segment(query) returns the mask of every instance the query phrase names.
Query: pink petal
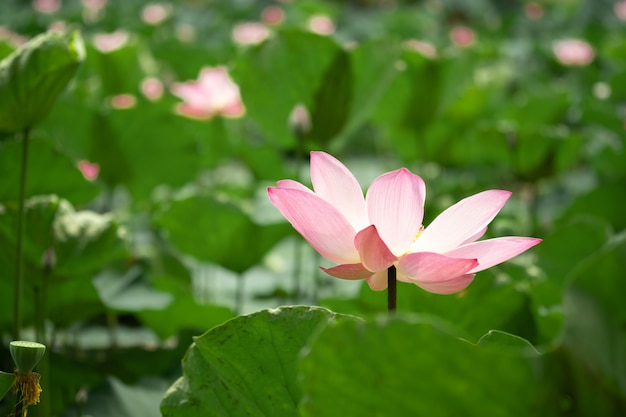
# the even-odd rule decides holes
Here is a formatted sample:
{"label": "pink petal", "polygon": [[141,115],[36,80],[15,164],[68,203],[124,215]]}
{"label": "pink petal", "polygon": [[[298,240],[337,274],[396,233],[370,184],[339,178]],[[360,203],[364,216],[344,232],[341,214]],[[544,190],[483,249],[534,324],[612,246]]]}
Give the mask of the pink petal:
{"label": "pink petal", "polygon": [[366,201],[370,222],[375,225],[382,239],[396,256],[400,256],[406,253],[419,231],[423,218],[423,211],[425,195],[425,185],[422,179],[404,168],[381,175],[375,180],[367,191]]}
{"label": "pink petal", "polygon": [[464,245],[475,241],[482,237],[486,232],[487,231],[487,227],[485,227],[475,234],[471,236],[462,243],[462,245]]}
{"label": "pink petal", "polygon": [[414,252],[426,251],[444,253],[453,249],[477,235],[488,225],[500,210],[510,196],[512,192],[501,190],[488,190],[463,199],[440,214],[423,232],[411,247],[409,251]]}
{"label": "pink petal", "polygon": [[400,275],[421,286],[421,284],[429,284],[444,283],[467,273],[478,265],[478,261],[474,259],[455,258],[436,253],[425,252],[407,254],[400,259],[397,267]]}
{"label": "pink petal", "polygon": [[339,264],[359,263],[358,251],[354,245],[354,239],[357,234],[342,214],[327,202],[309,191],[287,188],[268,188],[268,193],[270,200],[274,205],[311,246],[329,261]]}
{"label": "pink petal", "polygon": [[277,183],[277,187],[283,189],[295,189],[303,191],[306,191],[313,194],[313,191],[312,191],[308,188],[302,184],[296,181],[287,179],[285,180],[279,180]]}
{"label": "pink petal", "polygon": [[184,102],[182,103],[178,103],[175,108],[175,112],[180,115],[191,118],[195,119],[202,120],[210,119],[213,115],[213,114],[205,109],[189,105],[189,104]]}
{"label": "pink petal", "polygon": [[445,281],[435,282],[434,283],[428,282],[429,283],[421,282],[415,282],[419,287],[429,292],[437,294],[446,295],[456,293],[461,291],[468,287],[473,280],[475,276],[474,274],[466,274],[461,276],[452,278]]}
{"label": "pink petal", "polygon": [[370,271],[378,272],[387,270],[398,258],[392,254],[380,237],[376,229],[376,226],[372,225],[358,232],[355,238],[355,245],[359,253],[361,259],[361,263]]}
{"label": "pink petal", "polygon": [[245,113],[245,107],[241,101],[234,101],[224,107],[221,112],[223,116],[231,118],[238,118],[242,117]]}
{"label": "pink petal", "polygon": [[388,275],[387,271],[380,271],[371,276],[372,277],[367,278],[367,282],[370,288],[375,291],[380,291],[386,289],[388,286]]}
{"label": "pink petal", "polygon": [[204,107],[205,97],[205,92],[202,87],[198,82],[192,81],[182,83],[174,83],[170,89],[172,93],[190,105],[198,107]]}
{"label": "pink petal", "polygon": [[464,245],[445,254],[447,256],[458,258],[474,258],[478,259],[478,266],[468,272],[473,273],[478,272],[510,259],[543,241],[537,238],[521,237],[512,236],[514,237],[503,237],[485,240]]}
{"label": "pink petal", "polygon": [[369,278],[372,274],[372,272],[366,269],[362,264],[358,263],[359,264],[344,264],[329,268],[320,267],[321,270],[330,275],[337,278],[349,280],[355,280]]}
{"label": "pink petal", "polygon": [[339,161],[327,153],[321,152],[311,152],[310,172],[312,184],[316,194],[338,209],[350,222],[356,230],[360,230],[370,225],[370,221],[368,220],[365,202],[362,190],[358,182],[352,173]]}

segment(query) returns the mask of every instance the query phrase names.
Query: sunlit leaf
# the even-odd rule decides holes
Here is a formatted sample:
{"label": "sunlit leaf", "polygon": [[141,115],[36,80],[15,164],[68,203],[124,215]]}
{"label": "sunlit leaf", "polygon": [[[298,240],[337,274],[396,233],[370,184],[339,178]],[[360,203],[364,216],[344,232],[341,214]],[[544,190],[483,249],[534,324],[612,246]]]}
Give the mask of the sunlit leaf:
{"label": "sunlit leaf", "polygon": [[170,387],[161,404],[161,412],[164,417],[181,416],[189,417],[200,416],[298,416],[297,408],[301,395],[297,380],[296,361],[299,353],[313,332],[320,327],[346,318],[321,308],[311,307],[284,307],[276,310],[266,310],[246,316],[240,316],[197,337],[183,360],[183,376]]}

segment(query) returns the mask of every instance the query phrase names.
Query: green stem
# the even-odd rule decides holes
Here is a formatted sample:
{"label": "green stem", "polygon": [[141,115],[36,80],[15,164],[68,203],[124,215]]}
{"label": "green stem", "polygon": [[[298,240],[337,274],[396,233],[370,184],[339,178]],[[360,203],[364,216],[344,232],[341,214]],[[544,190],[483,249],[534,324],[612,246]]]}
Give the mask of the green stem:
{"label": "green stem", "polygon": [[14,340],[20,340],[22,321],[23,263],[23,239],[25,212],[26,179],[27,175],[28,147],[29,142],[30,130],[26,129],[23,133],[22,148],[22,156],[20,178],[19,188],[18,207],[17,232],[17,250],[16,257],[14,299]]}
{"label": "green stem", "polygon": [[397,288],[397,274],[396,267],[393,265],[388,268],[388,312],[396,312]]}

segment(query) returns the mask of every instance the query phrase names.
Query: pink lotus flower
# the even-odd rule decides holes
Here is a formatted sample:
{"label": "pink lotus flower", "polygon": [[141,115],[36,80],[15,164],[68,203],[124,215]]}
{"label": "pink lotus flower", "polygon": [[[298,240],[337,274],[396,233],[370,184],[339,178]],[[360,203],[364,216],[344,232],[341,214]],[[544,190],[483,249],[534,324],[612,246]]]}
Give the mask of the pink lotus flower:
{"label": "pink lotus flower", "polygon": [[556,58],[561,64],[569,66],[585,66],[590,64],[595,58],[595,53],[593,47],[585,41],[577,39],[566,39],[554,43],[553,48],[553,52]]}
{"label": "pink lotus flower", "polygon": [[244,22],[234,26],[232,33],[232,37],[235,42],[241,45],[254,45],[262,42],[268,38],[270,34],[269,29],[264,24],[256,22]]}
{"label": "pink lotus flower", "polygon": [[308,22],[308,26],[311,31],[317,34],[322,35],[332,35],[335,31],[335,25],[329,16],[322,14],[316,14],[311,17]]}
{"label": "pink lotus flower", "polygon": [[93,42],[96,49],[103,53],[109,53],[120,49],[126,45],[130,39],[130,35],[127,31],[123,30],[118,30],[111,33],[101,33],[94,35]]}
{"label": "pink lotus flower", "polygon": [[32,5],[35,10],[40,13],[47,14],[52,14],[59,10],[61,6],[61,0],[33,0]]}
{"label": "pink lotus flower", "polygon": [[148,77],[143,79],[140,85],[141,92],[143,93],[145,97],[152,101],[158,100],[162,97],[164,88],[163,83],[158,78],[154,77]]}
{"label": "pink lotus flower", "polygon": [[465,26],[457,26],[452,29],[450,33],[450,37],[453,43],[461,47],[467,47],[472,45],[475,41],[476,36],[474,31],[470,28]]}
{"label": "pink lotus flower", "polygon": [[77,163],[78,168],[86,180],[90,181],[94,181],[97,179],[100,169],[99,165],[96,163],[92,163],[86,160],[82,160]]}
{"label": "pink lotus flower", "polygon": [[183,103],[179,104],[176,109],[177,113],[187,117],[199,119],[208,119],[215,115],[221,115],[225,117],[236,118],[245,115],[245,108],[241,99],[238,87],[230,78],[225,67],[220,67],[213,68],[204,68],[201,72],[198,80],[181,83],[176,83],[170,88],[173,94],[183,99]]}
{"label": "pink lotus flower", "polygon": [[279,181],[276,188],[270,187],[268,191],[270,200],[309,244],[328,260],[339,265],[321,269],[331,276],[349,280],[366,279],[372,290],[384,290],[387,286],[387,271],[392,265],[396,267],[398,280],[415,284],[432,293],[449,294],[461,291],[470,284],[476,273],[512,258],[539,243],[541,239],[513,236],[477,241],[485,232],[487,227],[512,193],[501,190],[488,190],[464,199],[444,211],[425,229],[422,224],[424,211],[425,185],[422,179],[405,168],[386,173],[376,178],[364,196],[357,180],[345,166],[333,157],[323,152],[311,152],[311,177],[314,191],[297,182],[290,180]]}

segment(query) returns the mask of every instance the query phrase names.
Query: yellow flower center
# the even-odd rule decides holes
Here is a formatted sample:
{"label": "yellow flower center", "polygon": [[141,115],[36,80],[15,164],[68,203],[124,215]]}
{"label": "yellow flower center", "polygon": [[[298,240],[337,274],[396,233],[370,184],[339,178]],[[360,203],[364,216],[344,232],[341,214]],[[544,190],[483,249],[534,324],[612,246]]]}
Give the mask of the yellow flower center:
{"label": "yellow flower center", "polygon": [[414,242],[418,239],[423,232],[425,228],[423,227],[425,226],[421,225],[415,237]]}

